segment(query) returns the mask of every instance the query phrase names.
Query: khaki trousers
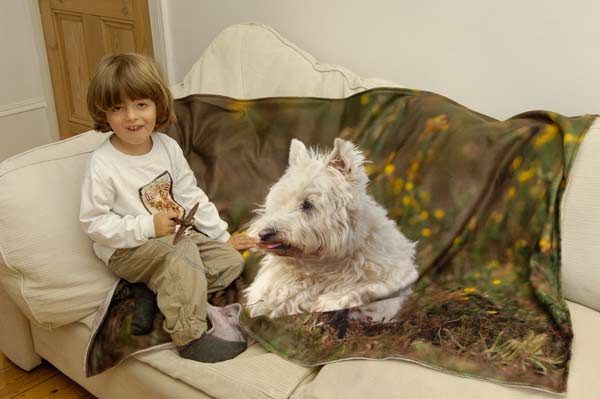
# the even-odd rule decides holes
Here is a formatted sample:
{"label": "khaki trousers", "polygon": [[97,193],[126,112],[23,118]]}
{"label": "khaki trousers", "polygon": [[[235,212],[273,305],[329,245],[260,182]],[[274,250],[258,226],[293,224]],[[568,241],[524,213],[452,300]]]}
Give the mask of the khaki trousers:
{"label": "khaki trousers", "polygon": [[134,248],[118,249],[109,260],[108,266],[118,276],[132,283],[143,282],[157,295],[157,304],[165,318],[163,328],[170,334],[175,345],[182,346],[201,336],[207,329],[206,311],[207,303],[207,293],[223,289],[242,273],[244,261],[240,254],[228,244],[213,240],[193,230],[188,236],[184,236],[176,245],[172,245],[173,235],[151,239],[141,246]]}

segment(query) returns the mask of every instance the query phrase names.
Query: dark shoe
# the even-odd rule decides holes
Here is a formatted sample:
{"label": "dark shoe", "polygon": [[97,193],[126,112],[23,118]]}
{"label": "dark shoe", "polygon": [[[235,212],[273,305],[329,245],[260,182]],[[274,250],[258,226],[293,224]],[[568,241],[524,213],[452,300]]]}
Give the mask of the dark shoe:
{"label": "dark shoe", "polygon": [[135,306],[131,324],[131,331],[133,335],[143,335],[149,333],[153,326],[153,322],[156,315],[159,311],[156,300],[156,295],[143,283],[135,283],[133,286]]}
{"label": "dark shoe", "polygon": [[177,348],[181,357],[188,359],[206,363],[215,363],[231,359],[243,352],[246,348],[246,343],[242,341],[227,341],[212,335],[204,335],[186,345]]}

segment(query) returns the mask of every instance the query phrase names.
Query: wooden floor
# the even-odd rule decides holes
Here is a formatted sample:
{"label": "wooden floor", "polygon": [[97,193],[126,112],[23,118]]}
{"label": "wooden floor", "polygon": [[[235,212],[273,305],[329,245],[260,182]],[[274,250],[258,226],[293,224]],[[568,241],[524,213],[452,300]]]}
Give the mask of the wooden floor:
{"label": "wooden floor", "polygon": [[18,398],[21,399],[38,399],[42,398],[67,399],[92,399],[96,398],[76,383],[65,376],[53,366],[45,361],[40,365],[29,372],[25,372],[11,362],[0,351],[0,399]]}

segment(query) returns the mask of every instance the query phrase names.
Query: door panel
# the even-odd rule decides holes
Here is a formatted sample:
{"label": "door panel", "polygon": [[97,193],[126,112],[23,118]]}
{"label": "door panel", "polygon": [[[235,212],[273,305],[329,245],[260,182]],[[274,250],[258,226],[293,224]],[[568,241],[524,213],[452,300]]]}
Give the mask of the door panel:
{"label": "door panel", "polygon": [[112,20],[101,18],[102,24],[103,42],[107,47],[107,52],[124,52],[131,48],[136,48],[135,37],[135,28],[134,24],[130,22]]}

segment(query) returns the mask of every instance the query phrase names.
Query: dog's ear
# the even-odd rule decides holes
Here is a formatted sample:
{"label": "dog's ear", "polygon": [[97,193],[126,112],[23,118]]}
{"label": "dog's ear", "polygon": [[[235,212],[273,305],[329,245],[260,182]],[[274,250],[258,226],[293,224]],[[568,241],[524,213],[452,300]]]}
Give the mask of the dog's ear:
{"label": "dog's ear", "polygon": [[289,165],[297,164],[306,158],[308,158],[308,151],[305,145],[300,141],[296,139],[292,139],[290,146],[289,153],[289,159],[288,161]]}
{"label": "dog's ear", "polygon": [[361,152],[357,150],[357,149],[352,142],[336,138],[334,141],[334,147],[327,160],[328,166],[335,168],[345,175],[349,175],[362,165],[364,161],[364,158]]}

